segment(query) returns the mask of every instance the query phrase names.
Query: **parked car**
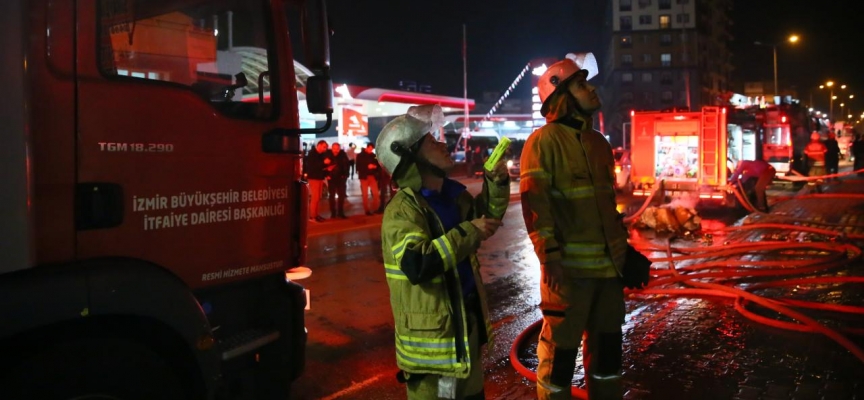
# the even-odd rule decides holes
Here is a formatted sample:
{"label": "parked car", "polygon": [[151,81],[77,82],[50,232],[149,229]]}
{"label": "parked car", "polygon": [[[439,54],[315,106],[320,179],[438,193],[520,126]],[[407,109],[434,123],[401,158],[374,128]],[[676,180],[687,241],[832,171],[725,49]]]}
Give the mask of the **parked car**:
{"label": "parked car", "polygon": [[615,177],[615,190],[621,193],[630,194],[633,190],[633,185],[630,178],[631,170],[630,150],[619,147],[614,149],[613,150],[613,155],[615,159],[615,165],[614,169]]}

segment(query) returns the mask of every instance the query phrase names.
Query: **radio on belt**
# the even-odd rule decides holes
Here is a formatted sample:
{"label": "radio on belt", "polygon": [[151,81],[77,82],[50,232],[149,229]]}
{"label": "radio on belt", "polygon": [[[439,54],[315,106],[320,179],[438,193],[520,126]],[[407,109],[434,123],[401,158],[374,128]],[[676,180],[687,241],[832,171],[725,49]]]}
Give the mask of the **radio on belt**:
{"label": "radio on belt", "polygon": [[501,137],[499,144],[495,148],[493,152],[489,157],[485,163],[484,166],[485,169],[491,171],[509,147],[511,142],[509,138],[505,137]]}

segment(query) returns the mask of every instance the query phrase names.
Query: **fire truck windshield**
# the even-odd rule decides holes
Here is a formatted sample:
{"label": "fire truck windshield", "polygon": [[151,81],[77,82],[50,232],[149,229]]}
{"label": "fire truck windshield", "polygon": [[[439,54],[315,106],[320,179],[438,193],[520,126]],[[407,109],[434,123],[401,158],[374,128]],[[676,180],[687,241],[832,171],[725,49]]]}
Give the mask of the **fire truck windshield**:
{"label": "fire truck windshield", "polygon": [[[105,76],[121,79],[133,79],[155,84],[171,84],[186,87],[201,97],[222,113],[235,118],[271,118],[272,108],[259,103],[259,94],[266,93],[262,102],[272,102],[269,74],[273,35],[268,31],[273,24],[264,16],[265,9],[260,1],[230,0],[188,0],[184,1],[152,0],[117,1],[103,0],[99,6],[99,18],[100,69]],[[241,102],[247,96],[255,101]]]}

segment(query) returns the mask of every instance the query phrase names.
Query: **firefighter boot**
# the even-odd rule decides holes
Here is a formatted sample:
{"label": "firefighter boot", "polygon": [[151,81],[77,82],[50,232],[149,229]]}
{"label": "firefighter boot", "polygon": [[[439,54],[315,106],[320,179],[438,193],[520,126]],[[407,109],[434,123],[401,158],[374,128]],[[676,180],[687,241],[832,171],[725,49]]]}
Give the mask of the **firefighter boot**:
{"label": "firefighter boot", "polygon": [[621,400],[623,397],[623,391],[622,376],[618,374],[614,375],[601,375],[589,374],[587,381],[588,400]]}

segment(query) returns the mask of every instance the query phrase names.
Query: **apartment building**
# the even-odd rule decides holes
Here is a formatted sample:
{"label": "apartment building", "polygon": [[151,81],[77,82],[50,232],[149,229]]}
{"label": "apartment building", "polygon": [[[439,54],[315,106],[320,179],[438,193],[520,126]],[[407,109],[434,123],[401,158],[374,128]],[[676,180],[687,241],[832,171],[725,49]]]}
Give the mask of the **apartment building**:
{"label": "apartment building", "polygon": [[631,110],[658,110],[674,108],[698,109],[705,105],[720,104],[722,94],[728,91],[732,67],[728,44],[731,39],[729,14],[733,0],[609,0],[603,37],[608,39],[609,46],[603,53],[599,85],[604,104],[603,110],[604,127],[614,146],[622,145],[623,131]]}

